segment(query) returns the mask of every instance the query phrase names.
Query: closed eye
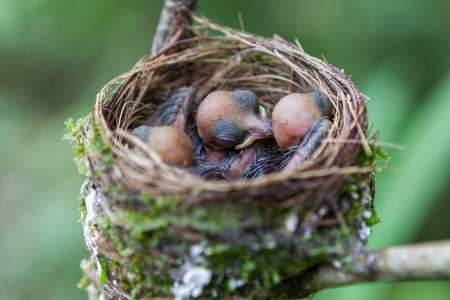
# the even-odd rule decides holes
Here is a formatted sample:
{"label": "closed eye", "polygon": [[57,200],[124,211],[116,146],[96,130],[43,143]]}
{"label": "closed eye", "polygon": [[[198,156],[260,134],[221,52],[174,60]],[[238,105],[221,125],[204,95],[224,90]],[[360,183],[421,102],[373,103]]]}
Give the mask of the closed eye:
{"label": "closed eye", "polygon": [[226,119],[220,122],[213,127],[211,131],[211,137],[214,142],[223,147],[227,148],[231,148],[239,144],[243,139],[245,134],[243,130],[235,121]]}
{"label": "closed eye", "polygon": [[245,90],[236,90],[234,93],[234,98],[238,106],[242,109],[247,111],[251,111],[255,113],[258,113],[258,105],[259,107],[258,99],[255,93],[251,91]]}

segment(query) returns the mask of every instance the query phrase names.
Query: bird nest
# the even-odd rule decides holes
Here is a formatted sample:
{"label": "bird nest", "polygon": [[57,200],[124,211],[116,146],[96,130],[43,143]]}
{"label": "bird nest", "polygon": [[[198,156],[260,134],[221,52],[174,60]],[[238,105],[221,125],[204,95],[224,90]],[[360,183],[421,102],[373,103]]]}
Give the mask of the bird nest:
{"label": "bird nest", "polygon": [[[260,37],[227,28],[194,16],[195,24],[191,28],[191,37],[176,41],[149,59],[138,63],[132,70],[112,80],[99,92],[93,111],[82,121],[68,124],[69,134],[76,142],[78,169],[87,178],[81,192],[80,203],[86,245],[92,256],[81,264],[85,275],[79,285],[91,291],[97,291],[111,299],[121,299],[153,297],[201,297],[301,296],[295,285],[306,270],[324,263],[347,264],[362,251],[370,233],[369,227],[376,219],[372,204],[372,181],[374,169],[374,153],[378,150],[366,139],[367,117],[364,97],[342,71],[304,52],[299,44],[293,45],[276,36],[272,39]],[[195,175],[190,169],[173,167],[165,163],[158,154],[129,132],[156,112],[175,90],[187,86],[195,88],[197,93],[191,108],[191,117],[206,94],[216,90],[252,90],[269,112],[284,95],[316,91],[326,95],[333,105],[332,124],[326,136],[308,160],[296,169],[285,172],[274,172],[253,180],[207,180]]]}

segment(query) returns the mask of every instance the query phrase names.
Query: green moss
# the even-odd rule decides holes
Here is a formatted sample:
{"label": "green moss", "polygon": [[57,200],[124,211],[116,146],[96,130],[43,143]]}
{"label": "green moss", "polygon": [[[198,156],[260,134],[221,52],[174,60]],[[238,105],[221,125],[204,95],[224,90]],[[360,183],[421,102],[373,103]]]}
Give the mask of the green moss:
{"label": "green moss", "polygon": [[86,209],[84,197],[83,198],[80,194],[78,197],[78,209],[81,213],[81,215],[78,221],[78,222],[82,222],[86,217],[87,213],[87,209]]}
{"label": "green moss", "polygon": [[[294,255],[291,245],[284,245],[278,246],[272,249],[266,249],[254,250],[250,247],[231,247],[230,245],[221,243],[208,247],[206,251],[207,254],[205,267],[210,268],[213,272],[219,278],[223,276],[227,279],[227,284],[218,284],[205,289],[206,296],[211,290],[216,290],[220,296],[245,295],[260,293],[266,294],[275,286],[281,283],[282,279],[294,276],[300,272],[315,264],[326,256],[318,252],[318,256],[304,259],[300,256]],[[237,287],[232,283],[237,280],[241,281],[243,285]]]}
{"label": "green moss", "polygon": [[365,224],[370,227],[372,227],[381,222],[381,221],[376,212],[374,209],[372,209],[370,210],[371,214],[371,217],[369,218],[365,218]]}
{"label": "green moss", "polygon": [[350,228],[346,226],[342,228],[341,233],[341,234],[344,238],[350,236],[350,235],[352,232]]}
{"label": "green moss", "polygon": [[[171,219],[175,218],[176,212],[176,202],[173,197],[158,197],[155,199],[151,199],[150,195],[144,194],[140,196],[140,201],[145,204],[144,209],[136,209],[132,200],[129,201],[130,206],[126,211],[119,214],[117,218],[118,220],[129,233],[127,243],[142,244],[151,247],[155,247],[159,245],[161,239],[167,234],[166,230]],[[129,257],[131,249],[126,249],[124,255]]]}
{"label": "green moss", "polygon": [[66,128],[66,132],[63,137],[63,139],[68,140],[73,149],[78,155],[74,158],[78,172],[82,175],[87,175],[88,171],[86,167],[86,152],[83,133],[84,129],[84,125],[86,118],[79,119],[75,122],[69,118],[65,123]]}
{"label": "green moss", "polygon": [[167,228],[168,224],[168,220],[165,219],[159,216],[154,216],[148,212],[136,211],[129,208],[126,213],[122,213],[118,215],[118,220],[123,223],[126,229],[130,229],[133,235],[138,235],[139,233],[153,231],[158,229],[162,229]]}
{"label": "green moss", "polygon": [[162,273],[157,273],[149,272],[147,263],[144,255],[139,255],[132,260],[128,265],[128,267],[132,276],[127,276],[128,286],[130,292],[133,299],[142,294],[149,296],[171,295],[171,289],[173,285],[173,280],[168,276]]}
{"label": "green moss", "polygon": [[168,215],[175,213],[175,206],[169,202],[170,197],[161,197],[154,201],[147,195],[143,195],[140,199],[147,204],[145,211],[136,209],[132,200],[128,201],[130,207],[125,211],[118,214],[117,221],[120,225],[121,230],[110,220],[106,218],[97,220],[97,225],[99,229],[120,254],[124,257],[129,257],[134,255],[136,251],[135,248],[140,248],[143,246],[150,248],[158,247],[162,238],[166,238],[168,234],[167,229],[169,224]]}
{"label": "green moss", "polygon": [[118,274],[120,273],[126,275],[120,279],[119,284],[123,289],[130,293],[132,299],[139,298],[140,295],[154,296],[171,295],[171,289],[173,285],[173,280],[165,274],[150,272],[146,257],[151,257],[141,253],[129,260],[125,260],[120,262],[113,261],[103,256],[99,256],[100,262],[102,269],[101,275],[97,279],[100,285],[108,282],[108,271]]}
{"label": "green moss", "polygon": [[219,234],[225,231],[232,231],[237,230],[243,226],[253,226],[260,227],[267,223],[273,226],[280,226],[284,222],[284,218],[290,211],[289,209],[279,208],[274,208],[255,206],[251,209],[253,214],[249,215],[246,209],[230,203],[220,205],[216,205],[208,207],[203,206],[189,207],[180,207],[179,212],[175,215],[166,215],[171,224],[181,227],[188,227],[203,232],[214,234]]}
{"label": "green moss", "polygon": [[82,277],[78,283],[77,286],[80,289],[85,289],[92,283],[91,279],[90,279],[86,277]]}
{"label": "green moss", "polygon": [[114,223],[113,223],[108,219],[104,220],[100,220],[96,223],[99,229],[102,233],[105,238],[107,238],[111,245],[113,245],[116,251],[117,251],[123,256],[129,256],[130,250],[126,245],[118,231],[117,228]]}
{"label": "green moss", "polygon": [[[82,175],[88,178],[97,177],[103,172],[110,168],[113,158],[113,154],[110,150],[110,136],[100,134],[97,124],[93,123],[91,113],[85,118],[80,119],[75,122],[71,119],[69,119],[65,122],[66,130],[66,134],[64,135],[64,139],[68,140],[72,146],[73,150],[77,153],[75,160],[78,172]],[[87,162],[87,156],[98,158],[101,164],[96,164],[95,174]],[[87,127],[84,126],[88,123]]]}
{"label": "green moss", "polygon": [[132,289],[132,286],[127,282],[121,282],[120,285],[120,287],[129,293],[131,293]]}
{"label": "green moss", "polygon": [[198,195],[203,191],[203,187],[197,186],[198,187],[194,187],[191,191],[191,195],[193,196],[197,196]]}
{"label": "green moss", "polygon": [[378,146],[374,145],[370,145],[370,149],[372,153],[372,155],[368,155],[365,151],[362,150],[357,159],[357,165],[363,167],[373,167],[377,164],[375,163],[381,161],[385,163],[389,161],[390,159],[386,152],[385,152]]}
{"label": "green moss", "polygon": [[127,257],[133,255],[135,253],[134,249],[128,247],[122,250],[120,250],[118,249],[120,254],[122,255],[120,256]]}
{"label": "green moss", "polygon": [[[367,174],[354,174],[347,176],[348,184],[342,190],[342,194],[341,198],[347,196],[351,204],[349,211],[345,214],[344,219],[347,224],[357,224],[363,220],[367,226],[371,227],[380,222],[380,221],[373,206],[373,194],[374,192],[373,179],[368,182]],[[374,167],[376,161],[381,159],[385,161],[389,160],[387,154],[378,147],[374,145],[370,145],[372,155],[368,155],[365,151],[361,151],[357,159],[357,165],[363,167]],[[370,218],[363,217],[363,214],[368,211],[372,212]],[[347,235],[349,233],[343,231],[343,234]]]}
{"label": "green moss", "polygon": [[127,200],[125,191],[123,187],[119,185],[109,185],[104,188],[104,193],[109,195],[111,199],[122,200]]}
{"label": "green moss", "polygon": [[374,154],[375,158],[378,159],[385,161],[383,162],[388,162],[390,159],[389,155],[385,152],[379,147],[375,146],[372,146],[371,149]]}
{"label": "green moss", "polygon": [[106,260],[108,259],[100,255],[98,257],[101,267],[101,269],[100,276],[99,274],[97,281],[98,279],[99,284],[106,284],[108,280],[108,272]]}
{"label": "green moss", "polygon": [[90,157],[94,157],[100,161],[100,164],[96,164],[96,170],[87,170],[87,174],[84,176],[89,177],[98,178],[101,173],[111,170],[113,159],[113,154],[110,150],[111,144],[110,140],[111,136],[107,135],[101,135],[97,125],[98,124],[92,123],[88,130],[86,132],[85,143],[86,153],[88,153]]}
{"label": "green moss", "polygon": [[218,207],[207,207],[209,208],[199,207],[189,208],[185,207],[181,208],[181,212],[177,215],[169,216],[170,223],[180,227],[187,227],[204,232],[214,233],[218,233],[229,230],[236,230],[239,226],[242,212],[231,204]]}

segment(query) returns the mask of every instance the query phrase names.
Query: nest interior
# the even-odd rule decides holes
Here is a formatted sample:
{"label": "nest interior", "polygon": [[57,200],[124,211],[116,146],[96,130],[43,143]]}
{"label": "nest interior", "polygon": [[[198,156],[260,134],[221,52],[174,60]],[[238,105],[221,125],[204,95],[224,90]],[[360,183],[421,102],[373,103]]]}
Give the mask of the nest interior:
{"label": "nest interior", "polygon": [[[346,75],[334,67],[305,53],[299,44],[293,45],[276,36],[272,39],[259,37],[220,26],[196,16],[191,37],[173,43],[151,58],[140,62],[131,70],[108,83],[98,95],[94,109],[86,118],[67,127],[76,144],[78,169],[87,178],[81,192],[80,203],[86,245],[92,256],[81,264],[85,275],[80,286],[113,298],[122,299],[162,296],[182,298],[202,296],[299,296],[294,280],[307,269],[323,263],[336,262],[347,264],[363,250],[369,234],[368,228],[378,220],[373,209],[372,181],[376,148],[366,140],[367,118],[364,98]],[[130,134],[130,130],[139,125],[161,105],[177,89],[186,86],[195,87],[197,91],[192,114],[205,96],[212,91],[242,89],[254,91],[261,101],[270,111],[279,99],[290,93],[318,91],[328,96],[333,105],[333,124],[322,144],[305,164],[291,172],[269,174],[258,180],[224,181],[206,181],[186,170],[169,166],[146,144]]]}

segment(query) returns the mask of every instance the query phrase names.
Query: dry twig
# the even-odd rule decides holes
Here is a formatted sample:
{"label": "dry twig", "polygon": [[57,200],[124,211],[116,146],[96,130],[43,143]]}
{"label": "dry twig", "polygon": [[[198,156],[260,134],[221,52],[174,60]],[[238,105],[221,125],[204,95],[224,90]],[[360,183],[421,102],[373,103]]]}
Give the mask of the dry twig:
{"label": "dry twig", "polygon": [[[450,279],[450,240],[443,241],[397,246],[378,251],[371,251],[360,255],[356,261],[359,266],[357,271],[331,265],[322,265],[308,271],[295,279],[297,288],[294,295],[288,295],[291,297],[307,297],[324,289],[362,283],[379,281],[388,282],[396,282],[441,279]],[[353,264],[350,268],[356,268]]]}
{"label": "dry twig", "polygon": [[195,7],[197,0],[165,0],[163,8],[161,14],[156,33],[153,40],[152,48],[150,56],[155,54],[162,49],[163,45],[166,43],[170,33],[173,25],[177,18],[177,14],[180,13],[187,22],[190,23],[191,15]]}

